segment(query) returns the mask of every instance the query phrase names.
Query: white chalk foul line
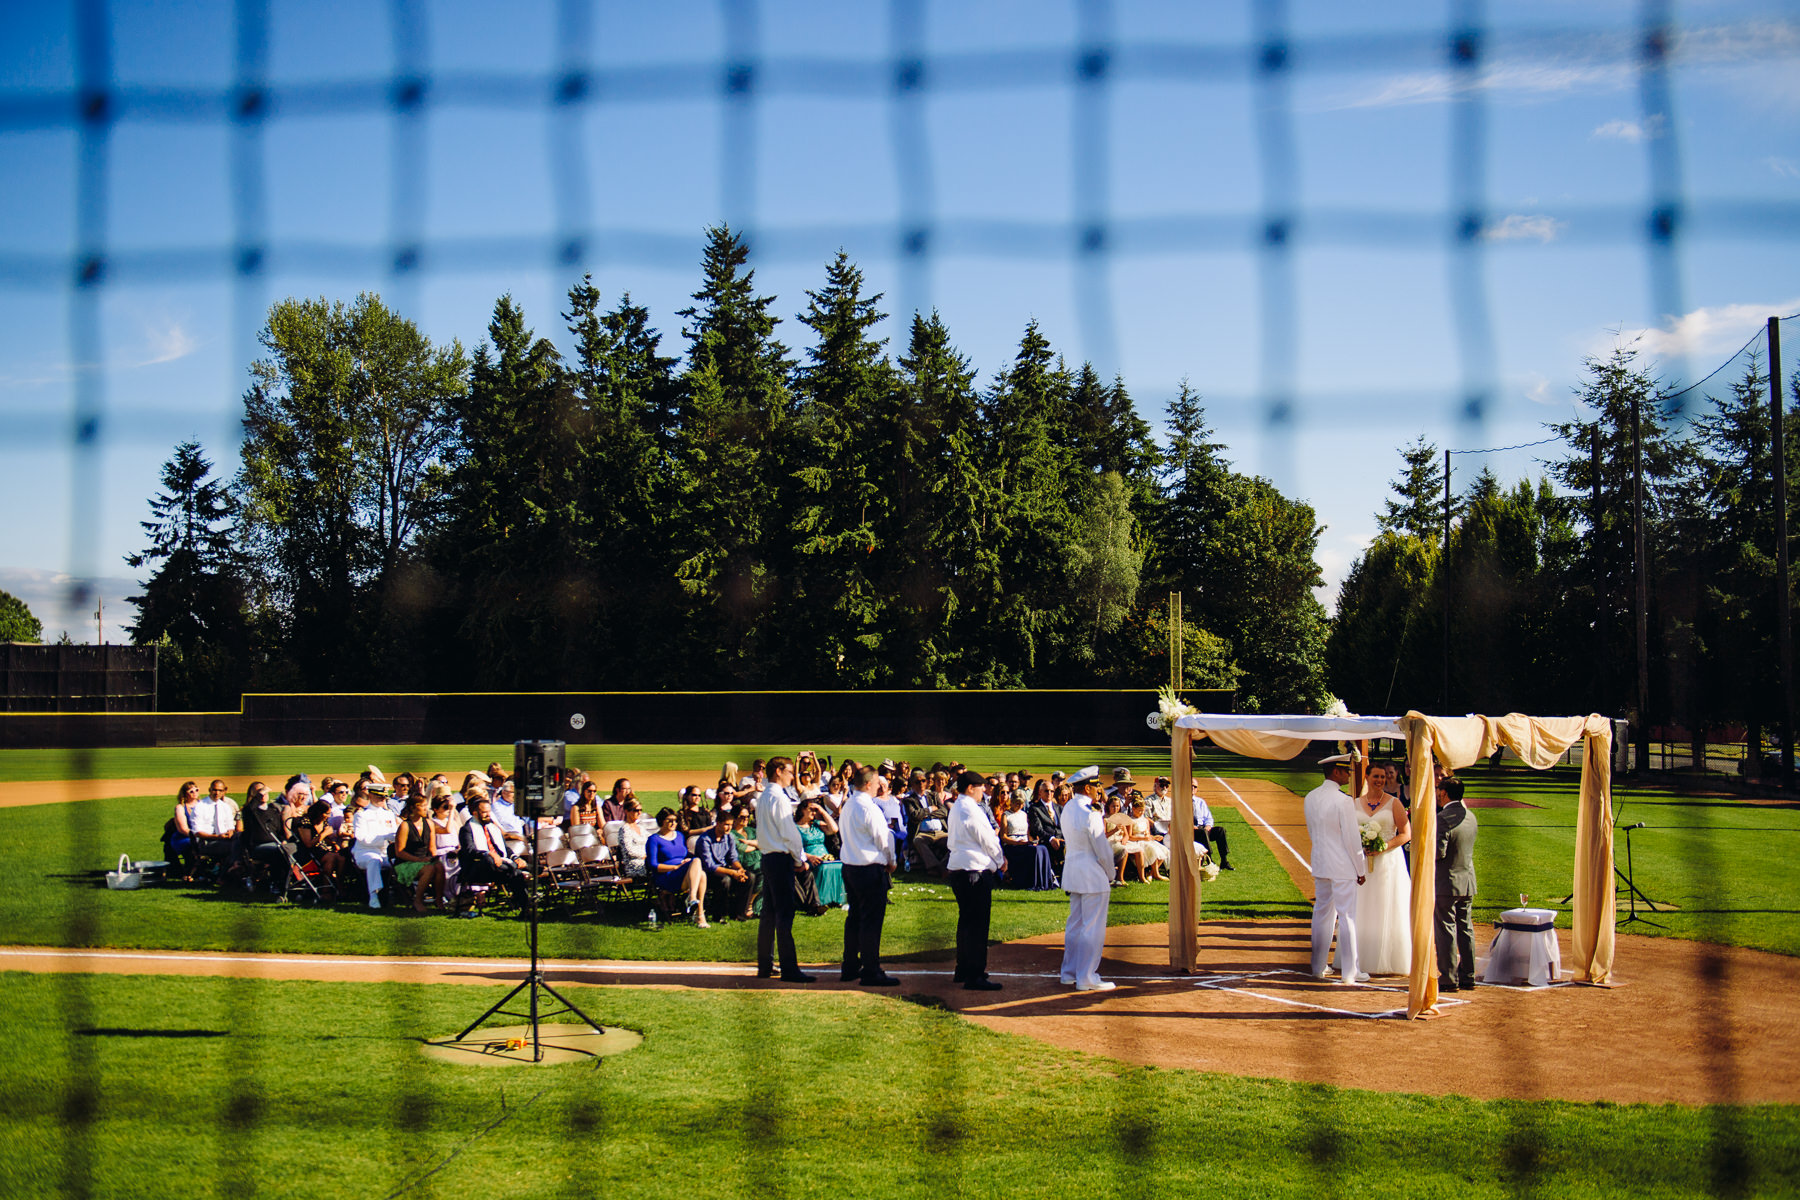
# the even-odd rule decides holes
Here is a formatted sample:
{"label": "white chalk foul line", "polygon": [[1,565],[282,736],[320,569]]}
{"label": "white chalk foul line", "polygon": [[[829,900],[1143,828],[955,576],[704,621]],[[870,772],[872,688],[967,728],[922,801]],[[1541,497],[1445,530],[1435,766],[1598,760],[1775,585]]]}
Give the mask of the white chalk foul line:
{"label": "white chalk foul line", "polygon": [[1242,811],[1246,812],[1261,825],[1306,868],[1310,874],[1311,869],[1308,857],[1301,854],[1238,793],[1222,778],[1215,774],[1211,776],[1234,797]]}

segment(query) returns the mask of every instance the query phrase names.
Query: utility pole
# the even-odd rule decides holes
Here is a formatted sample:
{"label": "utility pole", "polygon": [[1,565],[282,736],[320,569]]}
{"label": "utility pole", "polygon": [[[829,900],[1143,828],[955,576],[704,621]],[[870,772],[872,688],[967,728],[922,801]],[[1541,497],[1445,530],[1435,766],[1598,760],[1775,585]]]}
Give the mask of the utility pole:
{"label": "utility pole", "polygon": [[1440,712],[1449,716],[1449,685],[1450,619],[1451,607],[1449,577],[1447,573],[1452,504],[1451,491],[1451,452],[1447,447],[1444,453],[1444,492],[1441,548],[1439,570],[1443,584],[1441,589],[1443,598],[1442,677],[1440,704]]}
{"label": "utility pole", "polygon": [[1647,572],[1644,512],[1643,457],[1641,430],[1641,396],[1634,395],[1632,401],[1632,431],[1634,466],[1633,497],[1633,532],[1635,567],[1636,653],[1637,669],[1635,745],[1638,771],[1647,771],[1649,764],[1649,732],[1647,720],[1649,698],[1647,640]]}
{"label": "utility pole", "polygon": [[1610,715],[1610,677],[1608,623],[1608,598],[1606,594],[1602,529],[1600,420],[1597,416],[1592,429],[1591,455],[1590,551],[1592,560],[1594,593],[1596,604],[1596,632],[1597,636],[1596,675],[1597,684],[1596,711]]}
{"label": "utility pole", "polygon": [[103,599],[97,595],[96,622],[96,645],[104,645],[103,628]]}
{"label": "utility pole", "polygon": [[1179,696],[1184,684],[1184,671],[1183,650],[1184,646],[1183,625],[1182,594],[1178,591],[1169,593],[1169,662],[1171,691]]}
{"label": "utility pole", "polygon": [[1774,508],[1776,528],[1778,657],[1781,694],[1781,725],[1780,742],[1782,787],[1790,791],[1794,785],[1794,741],[1792,663],[1792,600],[1787,522],[1787,476],[1785,447],[1783,386],[1778,316],[1770,316],[1767,323],[1770,374],[1769,378],[1772,430]]}

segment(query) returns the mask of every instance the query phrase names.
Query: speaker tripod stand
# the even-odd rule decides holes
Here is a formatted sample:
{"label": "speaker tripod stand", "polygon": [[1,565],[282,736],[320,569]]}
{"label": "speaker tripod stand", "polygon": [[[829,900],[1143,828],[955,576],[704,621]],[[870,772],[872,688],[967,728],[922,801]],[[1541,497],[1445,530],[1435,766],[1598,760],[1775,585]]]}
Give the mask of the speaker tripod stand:
{"label": "speaker tripod stand", "polygon": [[1640,922],[1662,930],[1665,926],[1640,915],[1637,908],[1639,899],[1650,912],[1661,912],[1665,910],[1637,887],[1634,881],[1631,835],[1633,831],[1644,827],[1644,822],[1638,822],[1624,827],[1627,853],[1627,867],[1622,871],[1615,865],[1615,873],[1626,889],[1628,904],[1628,915],[1617,923],[1622,926]]}
{"label": "speaker tripod stand", "polygon": [[[460,1042],[494,1016],[511,1016],[528,1020],[531,1031],[532,1061],[536,1063],[544,1060],[539,1027],[546,1018],[572,1013],[597,1033],[605,1033],[604,1028],[585,1014],[544,979],[539,957],[537,884],[538,880],[538,832],[533,828],[530,855],[530,875],[525,891],[529,930],[529,966],[525,979],[462,1031],[455,1040]],[[528,1007],[524,1012],[508,1011],[507,1006],[522,993],[527,995]],[[562,1006],[545,1012],[540,1004],[540,991]]]}

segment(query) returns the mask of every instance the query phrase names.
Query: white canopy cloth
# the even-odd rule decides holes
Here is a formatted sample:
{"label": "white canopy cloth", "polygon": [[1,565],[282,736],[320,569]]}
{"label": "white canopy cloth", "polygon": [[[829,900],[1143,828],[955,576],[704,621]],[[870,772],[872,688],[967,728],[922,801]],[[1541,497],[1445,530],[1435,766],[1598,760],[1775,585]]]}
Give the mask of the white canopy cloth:
{"label": "white canopy cloth", "polygon": [[[1599,984],[1609,982],[1614,949],[1610,784],[1612,724],[1602,716],[1543,718],[1514,713],[1503,717],[1440,718],[1409,711],[1404,717],[1195,714],[1177,718],[1172,731],[1173,776],[1179,789],[1191,778],[1192,741],[1205,736],[1234,753],[1265,759],[1292,759],[1314,740],[1360,741],[1372,738],[1403,738],[1407,744],[1414,845],[1436,846],[1435,782],[1429,765],[1433,759],[1452,769],[1470,765],[1501,747],[1511,749],[1530,767],[1547,770],[1577,740],[1584,744],[1576,839],[1572,912],[1572,966],[1577,980]],[[1434,939],[1430,930],[1435,902],[1435,870],[1414,870],[1412,885],[1413,958],[1409,980],[1408,1016],[1416,1017],[1434,1012],[1437,995]],[[1170,929],[1172,965],[1192,970],[1196,963],[1194,894],[1180,880],[1186,864],[1172,864]]]}

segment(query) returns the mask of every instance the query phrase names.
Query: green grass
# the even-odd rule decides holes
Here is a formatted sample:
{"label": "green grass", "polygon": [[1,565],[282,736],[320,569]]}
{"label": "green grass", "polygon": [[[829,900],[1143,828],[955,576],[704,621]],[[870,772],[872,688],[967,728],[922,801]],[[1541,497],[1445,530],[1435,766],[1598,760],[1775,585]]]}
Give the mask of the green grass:
{"label": "green grass", "polygon": [[1142,1069],[984,1029],[937,1008],[883,995],[572,988],[591,1018],[641,1030],[645,1045],[601,1064],[479,1069],[424,1060],[416,1043],[453,1034],[501,994],[500,988],[0,974],[0,999],[20,1015],[0,1064],[0,1195],[374,1198],[397,1194],[472,1197],[1067,1196],[1626,1196],[1647,1198],[1791,1193],[1800,1167],[1800,1110],[1790,1106],[1696,1109],[1390,1095],[1177,1070]]}
{"label": "green grass", "polygon": [[[46,750],[0,749],[0,782],[81,778],[204,778],[215,775],[260,775],[277,782],[302,769],[316,780],[324,773],[353,776],[372,761],[389,774],[408,768],[462,772],[497,760],[511,768],[513,746],[491,745],[310,746],[266,747],[217,746]],[[1128,764],[1138,775],[1168,772],[1169,752],[1145,748],[1039,746],[816,746],[812,748],[838,762],[847,757],[876,762],[888,757],[926,767],[937,761],[962,761],[980,770],[1007,770],[1024,767],[1040,773],[1096,764],[1106,767]],[[569,764],[607,779],[633,771],[692,771],[695,783],[712,786],[724,761],[736,761],[746,772],[754,758],[795,751],[786,747],[683,744],[569,745]]]}
{"label": "green grass", "polygon": [[[167,798],[143,797],[0,809],[0,939],[22,944],[249,951],[496,956],[523,954],[525,924],[509,913],[467,922],[368,909],[357,903],[316,910],[247,898],[244,893],[174,884],[121,893],[105,890],[103,876],[123,851],[134,857],[160,857],[159,833],[172,805]],[[599,915],[551,916],[541,927],[541,952],[556,957],[744,961],[755,959],[755,923],[723,923],[704,931],[683,924],[651,931],[642,923],[648,909],[630,906]],[[1203,888],[1204,913],[1215,917],[1295,916],[1305,912],[1299,892],[1277,862],[1233,812],[1220,812],[1219,820],[1232,824],[1233,859],[1239,868]],[[942,956],[954,945],[955,903],[946,885],[903,876],[894,891],[882,942],[889,958]],[[991,931],[996,942],[1061,930],[1069,910],[1062,891],[996,893]],[[1113,925],[1167,920],[1167,884],[1134,884],[1113,893],[1109,916]],[[843,912],[832,908],[819,918],[799,917],[795,929],[800,954],[809,961],[833,961],[842,954]]]}
{"label": "green grass", "polygon": [[[1679,906],[1679,911],[1648,914],[1666,929],[1634,922],[1628,932],[1679,937],[1800,955],[1800,877],[1792,865],[1800,850],[1800,808],[1746,804],[1731,797],[1683,794],[1684,782],[1644,787],[1619,784],[1614,789],[1615,824],[1646,824],[1631,834],[1635,882],[1647,896]],[[1513,763],[1493,770],[1483,765],[1458,770],[1470,797],[1510,799],[1540,807],[1516,809],[1479,808],[1476,865],[1479,888],[1475,906],[1478,922],[1518,905],[1520,893],[1528,894],[1533,905],[1561,908],[1567,926],[1567,906],[1560,903],[1571,892],[1579,768],[1570,765],[1540,772]],[[1316,769],[1251,761],[1222,755],[1205,761],[1222,774],[1266,779],[1303,793],[1318,783]],[[1615,834],[1616,862],[1621,869],[1627,865],[1623,830]],[[1625,897],[1619,896],[1619,915],[1626,914]]]}

